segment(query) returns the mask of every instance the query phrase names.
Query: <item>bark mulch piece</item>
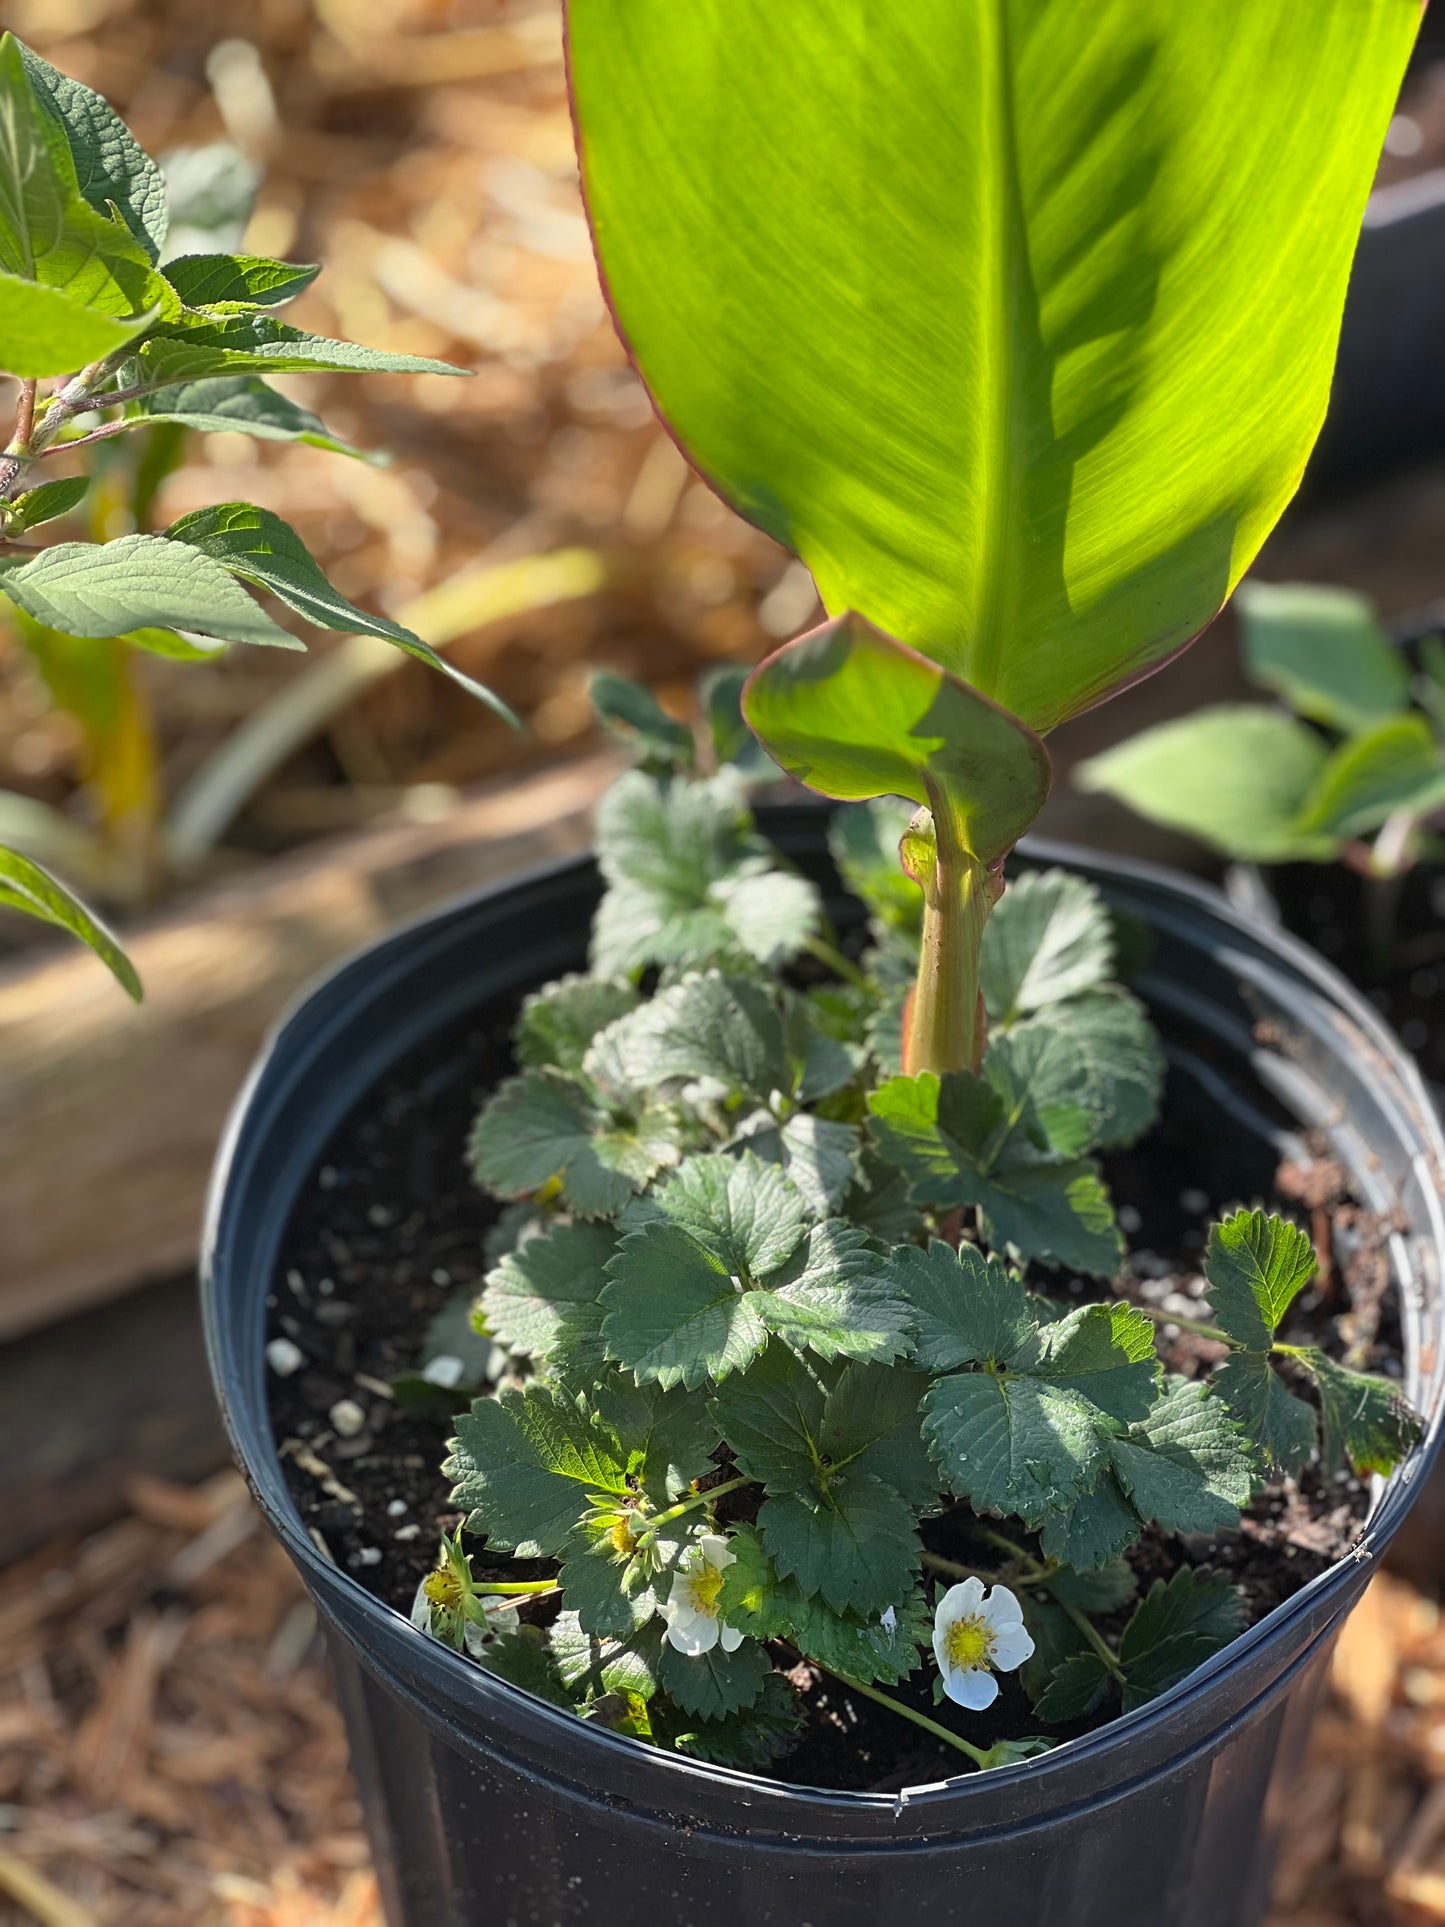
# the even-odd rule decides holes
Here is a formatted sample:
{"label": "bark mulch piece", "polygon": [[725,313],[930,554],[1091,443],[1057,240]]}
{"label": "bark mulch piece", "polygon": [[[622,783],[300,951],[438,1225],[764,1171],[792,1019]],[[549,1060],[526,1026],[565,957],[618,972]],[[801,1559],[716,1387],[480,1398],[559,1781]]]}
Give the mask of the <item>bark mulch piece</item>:
{"label": "bark mulch piece", "polygon": [[[142,1478],[130,1486],[131,1514],[87,1540],[64,1539],[0,1577],[0,1927],[384,1927],[315,1618],[283,1554],[268,1539],[238,1477],[228,1473],[195,1489]],[[1422,1927],[1445,1920],[1445,1625],[1436,1601],[1390,1574],[1378,1576],[1342,1634],[1303,1772],[1278,1817],[1282,1840],[1270,1927]]]}

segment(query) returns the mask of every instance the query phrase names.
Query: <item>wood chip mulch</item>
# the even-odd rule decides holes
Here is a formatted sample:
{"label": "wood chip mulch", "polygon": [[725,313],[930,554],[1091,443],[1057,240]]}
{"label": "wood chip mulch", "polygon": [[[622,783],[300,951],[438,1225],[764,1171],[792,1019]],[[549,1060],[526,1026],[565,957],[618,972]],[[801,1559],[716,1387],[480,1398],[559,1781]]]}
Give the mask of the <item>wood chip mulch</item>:
{"label": "wood chip mulch", "polygon": [[[228,1473],[194,1489],[141,1478],[130,1485],[131,1514],[86,1540],[63,1539],[0,1577],[0,1927],[384,1927],[314,1614],[284,1556],[265,1533],[238,1477]],[[1421,1927],[1445,1920],[1445,1626],[1435,1600],[1383,1573],[1344,1630],[1302,1778],[1288,1802],[1270,1927]]]}

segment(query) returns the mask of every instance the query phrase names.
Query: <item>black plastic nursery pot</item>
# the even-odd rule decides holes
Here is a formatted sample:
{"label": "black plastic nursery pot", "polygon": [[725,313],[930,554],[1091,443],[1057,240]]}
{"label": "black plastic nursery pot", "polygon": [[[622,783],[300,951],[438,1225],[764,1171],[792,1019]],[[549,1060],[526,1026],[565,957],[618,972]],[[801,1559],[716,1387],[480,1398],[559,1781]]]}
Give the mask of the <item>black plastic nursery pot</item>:
{"label": "black plastic nursery pot", "polygon": [[[1116,910],[1147,926],[1152,957],[1136,984],[1159,1025],[1171,1063],[1166,1107],[1210,1153],[1234,1196],[1266,1191],[1277,1160],[1323,1132],[1364,1206],[1396,1218],[1389,1253],[1399,1294],[1409,1394],[1429,1421],[1425,1443],[1379,1492],[1359,1545],[1187,1679],[1147,1706],[1028,1764],[882,1794],[816,1790],[688,1761],[575,1719],[430,1641],[317,1549],[289,1496],[272,1437],[263,1351],[266,1309],[291,1212],[339,1125],[410,1054],[471,1013],[511,1010],[524,991],[582,963],[599,881],[588,860],[556,867],[449,907],[361,953],[310,994],[273,1036],[238,1107],[217,1167],[202,1282],[212,1369],[234,1447],[270,1524],[301,1573],[328,1633],[389,1922],[404,1927],[902,1927],[923,1920],[994,1927],[1246,1927],[1263,1909],[1274,1833],[1337,1631],[1406,1513],[1440,1443],[1445,1144],[1416,1072],[1365,1001],[1290,937],[1250,925],[1212,891],[1165,872],[1063,848],[1035,846],[1018,861],[1061,863],[1096,882]],[[760,813],[760,828],[829,892],[840,927],[856,916],[825,855],[826,812],[804,804]]]}

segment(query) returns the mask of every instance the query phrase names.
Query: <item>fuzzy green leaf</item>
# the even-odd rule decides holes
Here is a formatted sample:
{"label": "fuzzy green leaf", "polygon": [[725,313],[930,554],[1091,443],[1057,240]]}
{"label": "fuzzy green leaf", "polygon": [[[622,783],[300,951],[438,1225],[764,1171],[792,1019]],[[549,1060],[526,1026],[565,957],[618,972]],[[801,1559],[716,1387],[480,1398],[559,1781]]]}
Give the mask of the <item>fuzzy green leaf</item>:
{"label": "fuzzy green leaf", "polygon": [[781,1126],[768,1122],[735,1140],[730,1149],[747,1149],[767,1163],[777,1163],[812,1212],[821,1215],[837,1210],[855,1178],[861,1141],[857,1126],[821,1118],[809,1112],[798,1112]]}
{"label": "fuzzy green leaf", "polygon": [[62,289],[42,285],[0,269],[0,363],[9,374],[26,379],[65,375],[120,349],[151,323],[148,313],[129,319],[116,317],[87,306]]}
{"label": "fuzzy green leaf", "polygon": [[1096,1708],[1108,1693],[1112,1677],[1099,1656],[1089,1651],[1081,1651],[1067,1658],[1054,1674],[1046,1689],[1034,1702],[1034,1712],[1040,1718],[1051,1723],[1066,1723],[1082,1717]]}
{"label": "fuzzy green leaf", "polygon": [[1140,1519],[1110,1471],[1101,1475],[1092,1490],[1082,1493],[1066,1511],[1051,1512],[1043,1523],[1040,1540],[1043,1554],[1082,1573],[1109,1565],[1140,1537]]}
{"label": "fuzzy green leaf", "polygon": [[666,1157],[665,1144],[647,1140],[603,1139],[605,1120],[579,1084],[548,1070],[529,1070],[501,1084],[475,1120],[467,1152],[476,1181],[501,1196],[520,1197],[537,1191],[558,1177],[568,1203],[585,1216],[615,1216]]}
{"label": "fuzzy green leaf", "polygon": [[579,1629],[589,1635],[625,1641],[655,1617],[671,1586],[672,1574],[650,1557],[631,1556],[619,1550],[610,1535],[614,1521],[605,1514],[599,1521],[585,1521],[572,1532],[562,1550],[559,1579],[567,1606],[577,1614]]}
{"label": "fuzzy green leaf", "polygon": [[1276,1331],[1294,1299],[1315,1274],[1318,1262],[1308,1234],[1279,1216],[1258,1210],[1242,1211],[1211,1229],[1203,1265],[1216,1324],[1232,1338],[1252,1352],[1268,1353]]}
{"label": "fuzzy green leaf", "polygon": [[602,723],[632,749],[641,765],[666,771],[692,769],[697,753],[691,730],[667,714],[650,690],[635,681],[607,671],[596,671],[589,681],[589,696]]}
{"label": "fuzzy green leaf", "polygon": [[579,1371],[596,1367],[603,1359],[600,1296],[606,1281],[605,1265],[617,1250],[618,1236],[612,1226],[577,1222],[555,1225],[522,1243],[487,1274],[480,1307],[492,1337],[516,1351]]}
{"label": "fuzzy green leaf", "polygon": [[1130,1602],[1139,1590],[1136,1575],[1126,1561],[1120,1559],[1105,1564],[1092,1571],[1061,1570],[1050,1574],[1047,1582],[1050,1593],[1062,1603],[1090,1615],[1112,1613]]}
{"label": "fuzzy green leaf", "polygon": [[706,1720],[719,1719],[755,1705],[773,1669],[766,1653],[754,1642],[746,1640],[730,1654],[718,1646],[698,1656],[685,1655],[664,1641],[657,1678],[663,1691],[684,1712]]}
{"label": "fuzzy green leaf", "polygon": [[755,1283],[773,1275],[793,1256],[803,1238],[808,1218],[805,1202],[778,1168],[745,1152],[737,1157],[712,1152],[689,1158],[657,1188],[648,1208],[686,1234],[732,1275]]}
{"label": "fuzzy green leaf", "polygon": [[1253,1485],[1253,1466],[1242,1437],[1222,1400],[1201,1383],[1175,1378],[1145,1418],[1126,1437],[1112,1442],[1111,1457],[1116,1477],[1141,1516],[1175,1533],[1207,1533],[1237,1529],[1240,1509],[1248,1503]]}
{"label": "fuzzy green leaf", "polygon": [[1107,984],[1114,972],[1114,938],[1109,914],[1095,886],[1062,870],[1027,872],[1011,882],[985,925],[980,960],[980,985],[991,1022],[1005,1023]]}
{"label": "fuzzy green leaf", "polygon": [[529,1557],[557,1555],[595,1495],[626,1503],[632,1496],[627,1482],[628,1454],[618,1437],[582,1395],[541,1383],[479,1399],[456,1420],[456,1436],[442,1473],[451,1481],[451,1502],[467,1511],[467,1530],[487,1536],[491,1545]]}
{"label": "fuzzy green leaf", "polygon": [[791,1083],[781,1018],[763,986],[711,970],[682,978],[609,1028],[598,1041],[599,1058],[637,1088],[653,1089],[674,1079],[713,1079],[731,1093],[765,1103],[770,1093]]}
{"label": "fuzzy green leaf", "polygon": [[289,301],[305,290],[321,272],[318,265],[297,265],[253,255],[220,253],[184,255],[168,260],[163,273],[187,308],[198,309],[221,303],[240,303],[273,306]]}
{"label": "fuzzy green leaf", "polygon": [[1374,832],[1398,811],[1406,810],[1424,817],[1445,804],[1445,755],[1426,716],[1413,712],[1381,721],[1370,730],[1347,739],[1332,752],[1302,804],[1296,827],[1300,835],[1335,843]]}
{"label": "fuzzy green leaf", "polygon": [[812,1228],[794,1257],[756,1294],[765,1324],[794,1351],[809,1351],[824,1359],[843,1357],[889,1361],[912,1351],[910,1315],[889,1288],[881,1260],[871,1248],[865,1232],[836,1218]]}
{"label": "fuzzy green leaf", "polygon": [[568,975],[525,998],[513,1035],[518,1062],[532,1068],[550,1068],[569,1074],[580,1072],[588,1049],[599,1031],[636,1008],[640,1000],[635,987],[620,981]]}
{"label": "fuzzy green leaf", "polygon": [[1155,1354],[1154,1325],[1141,1311],[1120,1302],[1082,1305],[1042,1330],[1037,1355],[1024,1369],[1076,1393],[1123,1426],[1145,1420],[1158,1396],[1161,1370]]}
{"label": "fuzzy green leaf", "polygon": [[787,1749],[799,1730],[802,1717],[796,1693],[781,1675],[770,1672],[755,1703],[720,1719],[708,1719],[692,1729],[674,1734],[674,1749],[690,1757],[739,1770],[762,1770]]}
{"label": "fuzzy green leaf", "polygon": [[272,622],[224,568],[196,549],[164,537],[135,534],[100,544],[65,542],[44,549],[30,559],[7,558],[0,562],[0,590],[36,621],[70,635],[102,639],[149,627],[173,629],[214,639],[299,649],[304,645]]}
{"label": "fuzzy green leaf", "polygon": [[1062,1034],[1085,1067],[1085,1079],[1073,1096],[1089,1112],[1088,1145],[1109,1149],[1134,1143],[1157,1118],[1162,1100],[1165,1062],[1158,1036],[1142,1004],[1126,991],[1113,986],[1043,1008],[1013,1031],[1013,1038],[1048,1028]]}
{"label": "fuzzy green leaf", "polygon": [[1051,1512],[1067,1508],[1091,1482],[1106,1458],[1108,1421],[1098,1407],[1069,1386],[1026,1375],[970,1372],[939,1379],[924,1400],[924,1431],[948,1486],[979,1510],[1018,1518],[1035,1527]]}
{"label": "fuzzy green leaf", "polygon": [[0,846],[0,905],[65,930],[88,946],[135,1001],[140,1002],[143,994],[140,981],[130,961],[105,926],[97,920],[73,894],[46,870],[15,850]]}
{"label": "fuzzy green leaf", "polygon": [[1210,1383],[1246,1436],[1252,1441],[1265,1468],[1296,1472],[1309,1461],[1318,1438],[1318,1421],[1314,1408],[1290,1392],[1265,1353],[1232,1353],[1212,1373]]}
{"label": "fuzzy green leaf", "polygon": [[272,389],[258,376],[225,377],[221,375],[165,387],[128,405],[126,419],[140,429],[157,422],[170,422],[202,432],[243,432],[259,439],[301,442],[330,451],[358,457],[361,451],[329,434],[320,418]]}
{"label": "fuzzy green leaf", "polygon": [[19,49],[27,72],[42,106],[49,106],[63,126],[72,159],[79,193],[98,214],[108,217],[112,207],[118,209],[128,229],[154,262],[165,242],[168,224],[167,196],[160,170],[134,139],[120,117],[98,93],[56,70],[23,44]]}
{"label": "fuzzy green leaf", "polygon": [[348,342],[314,336],[281,322],[268,313],[236,315],[198,323],[193,320],[171,332],[155,332],[137,351],[146,384],[168,385],[191,382],[217,375],[298,372],[384,372],[460,375],[468,371],[430,358],[384,352]]}
{"label": "fuzzy green leaf", "polygon": [[88,476],[62,478],[40,484],[14,496],[5,506],[7,535],[13,536],[65,515],[83,500],[88,490],[90,480]]}
{"label": "fuzzy green leaf", "polygon": [[949,1372],[966,1363],[1011,1363],[1038,1328],[1021,1283],[971,1244],[963,1243],[956,1252],[944,1241],[932,1240],[925,1250],[910,1245],[893,1250],[888,1262],[887,1281],[910,1308],[917,1333],[913,1363],[924,1372]]}

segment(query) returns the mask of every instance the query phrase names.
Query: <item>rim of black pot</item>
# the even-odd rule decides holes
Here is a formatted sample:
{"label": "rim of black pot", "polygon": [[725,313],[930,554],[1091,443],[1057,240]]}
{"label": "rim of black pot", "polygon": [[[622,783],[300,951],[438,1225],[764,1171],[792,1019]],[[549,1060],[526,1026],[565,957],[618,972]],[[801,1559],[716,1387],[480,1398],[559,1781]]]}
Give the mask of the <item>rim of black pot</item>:
{"label": "rim of black pot", "polygon": [[[1437,1394],[1422,1442],[1387,1481],[1376,1481],[1375,1501],[1354,1547],[1172,1688],[1150,1702],[1025,1763],[960,1774],[888,1794],[797,1785],[667,1751],[604,1729],[511,1684],[415,1629],[408,1618],[329,1560],[312,1541],[285,1483],[272,1432],[264,1379],[258,1411],[226,1390],[237,1378],[222,1368],[227,1349],[220,1312],[223,1210],[254,1102],[318,995],[370,970],[389,951],[402,951],[430,927],[490,900],[586,872],[594,861],[589,854],[538,865],[496,884],[460,893],[361,947],[297,994],[270,1030],[233,1107],[212,1169],[199,1272],[207,1348],[226,1430],[257,1504],[292,1558],[321,1593],[337,1589],[356,1608],[420,1643],[429,1664],[455,1679],[466,1695],[522,1709],[567,1750],[643,1761],[664,1780],[683,1788],[689,1780],[731,1784],[750,1805],[763,1798],[822,1816],[933,1805],[981,1796],[1027,1781],[1035,1785],[1112,1750],[1171,1714],[1197,1705],[1219,1678],[1347,1588],[1388,1544],[1439,1454],[1445,1432],[1445,1398]],[[1264,927],[1239,913],[1216,888],[1165,866],[1040,838],[1025,838],[1018,851],[1030,866],[1057,864],[1135,889],[1143,885],[1287,965],[1357,1030],[1362,1031],[1398,1086],[1422,1153],[1437,1174],[1445,1174],[1445,1143],[1441,1123],[1415,1065],[1373,1006],[1324,959],[1286,931]],[[787,839],[815,838],[825,811],[815,802],[759,807],[758,828],[786,849]],[[1415,1234],[1445,1257],[1445,1209],[1437,1186],[1428,1229]],[[1333,1629],[1327,1624],[1307,1642],[1311,1651]]]}

